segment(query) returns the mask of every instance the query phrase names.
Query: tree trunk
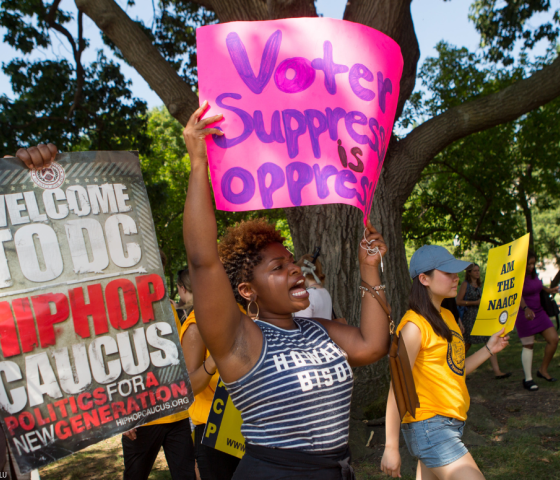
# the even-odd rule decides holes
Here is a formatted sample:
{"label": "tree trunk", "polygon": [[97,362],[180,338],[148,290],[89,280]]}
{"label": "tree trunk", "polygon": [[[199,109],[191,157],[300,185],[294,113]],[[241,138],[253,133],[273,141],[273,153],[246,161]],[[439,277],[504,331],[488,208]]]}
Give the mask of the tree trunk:
{"label": "tree trunk", "polygon": [[[359,243],[363,234],[362,212],[355,208],[347,205],[331,204],[333,205],[310,206],[285,209],[294,244],[296,258],[307,253],[313,253],[316,247],[321,246],[320,258],[325,276],[325,288],[330,292],[333,302],[333,308],[337,317],[343,317],[352,325],[358,326],[361,312],[361,298],[358,288],[360,281],[358,254]],[[353,401],[354,412],[364,409],[378,397],[381,382],[387,385],[388,375],[387,364],[385,360],[373,365],[354,369],[355,379]]]}
{"label": "tree trunk", "polygon": [[526,223],[526,230],[530,235],[529,244],[529,248],[535,252],[533,225],[532,212],[524,189],[520,185],[520,190],[518,195],[519,203],[524,215]]}
{"label": "tree trunk", "polygon": [[384,259],[384,270],[383,281],[386,286],[386,292],[388,300],[392,308],[392,317],[397,325],[408,308],[408,301],[411,285],[411,281],[408,269],[405,247],[402,230],[402,215],[403,207],[398,204],[395,198],[387,187],[387,181],[382,171],[376,190],[370,215],[371,222],[383,235],[389,249],[389,252]]}
{"label": "tree trunk", "polygon": [[358,289],[360,278],[357,256],[359,240],[362,233],[359,227],[361,220],[361,212],[357,209],[347,205],[332,205],[310,206],[285,209],[294,244],[296,258],[308,253],[312,254],[316,247],[321,246],[320,260],[326,277],[325,286],[332,296],[334,310],[337,316],[346,318],[350,324],[356,325],[359,319],[360,307]]}
{"label": "tree trunk", "polygon": [[198,106],[198,96],[163,57],[150,40],[137,24],[133,22],[114,0],[75,0],[76,6],[93,20],[102,31],[114,42],[128,62],[140,74],[163,101],[171,114],[185,126],[191,114]]}

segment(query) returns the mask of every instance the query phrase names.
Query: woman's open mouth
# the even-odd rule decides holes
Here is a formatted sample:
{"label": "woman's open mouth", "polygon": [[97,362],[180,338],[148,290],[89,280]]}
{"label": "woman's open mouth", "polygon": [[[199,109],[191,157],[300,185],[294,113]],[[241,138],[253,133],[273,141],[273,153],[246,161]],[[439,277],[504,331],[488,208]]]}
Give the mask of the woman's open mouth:
{"label": "woman's open mouth", "polygon": [[289,290],[291,295],[298,298],[307,298],[309,297],[309,293],[307,291],[304,287],[305,283],[304,279],[302,279],[296,283],[296,285]]}

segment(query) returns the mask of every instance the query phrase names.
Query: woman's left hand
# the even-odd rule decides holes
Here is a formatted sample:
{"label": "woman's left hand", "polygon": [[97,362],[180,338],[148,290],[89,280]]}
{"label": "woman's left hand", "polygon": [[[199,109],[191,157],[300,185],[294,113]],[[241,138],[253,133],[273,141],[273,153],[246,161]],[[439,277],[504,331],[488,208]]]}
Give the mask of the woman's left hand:
{"label": "woman's left hand", "polygon": [[503,327],[500,331],[491,336],[488,342],[487,341],[487,346],[493,354],[496,354],[505,348],[509,343],[509,335],[501,337],[505,330]]}
{"label": "woman's left hand", "polygon": [[[360,243],[359,254],[359,258],[360,266],[368,266],[377,268],[381,262],[381,257],[387,253],[388,249],[382,236],[372,225],[368,218],[366,230],[366,240],[362,239]],[[377,247],[380,253],[373,255],[368,255],[367,249],[372,249]]]}

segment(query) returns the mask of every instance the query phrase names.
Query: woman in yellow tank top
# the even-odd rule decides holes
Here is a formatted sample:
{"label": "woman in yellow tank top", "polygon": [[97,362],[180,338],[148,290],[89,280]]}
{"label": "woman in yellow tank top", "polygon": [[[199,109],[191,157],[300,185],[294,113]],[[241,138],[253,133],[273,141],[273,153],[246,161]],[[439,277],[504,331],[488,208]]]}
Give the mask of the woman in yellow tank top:
{"label": "woman in yellow tank top", "polygon": [[195,396],[195,401],[188,410],[191,420],[195,426],[195,455],[201,480],[227,480],[232,478],[239,462],[238,458],[215,449],[201,444],[203,434],[210,411],[214,394],[219,378],[219,374],[214,360],[207,349],[199,333],[194,312],[193,310],[183,324],[180,331],[180,337],[184,356],[193,392]]}
{"label": "woman in yellow tank top", "polygon": [[440,307],[444,298],[452,298],[457,295],[458,273],[466,268],[470,263],[455,259],[444,247],[429,245],[420,248],[411,258],[410,271],[413,281],[408,310],[398,326],[397,333],[401,334],[406,344],[420,405],[414,419],[408,412],[401,423],[392,387],[389,393],[386,416],[386,444],[381,466],[384,472],[394,477],[400,477],[399,426],[411,454],[418,458],[417,479],[426,480],[484,480],[483,476],[461,439],[470,401],[465,381],[466,375],[507,346],[509,337],[500,337],[504,329],[491,336],[485,347],[465,359],[465,345],[457,324],[451,312]]}

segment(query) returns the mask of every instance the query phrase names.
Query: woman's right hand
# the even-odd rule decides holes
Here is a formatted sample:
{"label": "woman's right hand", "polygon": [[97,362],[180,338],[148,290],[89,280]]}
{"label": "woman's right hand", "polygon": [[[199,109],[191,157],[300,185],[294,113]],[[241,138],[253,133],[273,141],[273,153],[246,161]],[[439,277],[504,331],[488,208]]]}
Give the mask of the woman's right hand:
{"label": "woman's right hand", "polygon": [[223,135],[225,133],[216,128],[205,128],[209,125],[222,119],[224,115],[220,114],[204,119],[200,119],[208,107],[208,102],[204,101],[202,105],[192,114],[183,132],[184,139],[190,158],[192,167],[199,162],[207,163],[207,149],[205,137],[212,134]]}
{"label": "woman's right hand", "polygon": [[530,308],[526,308],[524,311],[525,318],[530,321],[531,321],[535,318],[535,314]]}
{"label": "woman's right hand", "polygon": [[401,477],[400,471],[401,463],[401,457],[398,448],[388,448],[386,447],[382,458],[381,465],[381,470],[386,474],[393,477]]}
{"label": "woman's right hand", "polygon": [[136,440],[137,436],[137,432],[136,428],[134,428],[126,432],[123,432],[123,436],[124,436],[133,441]]}

